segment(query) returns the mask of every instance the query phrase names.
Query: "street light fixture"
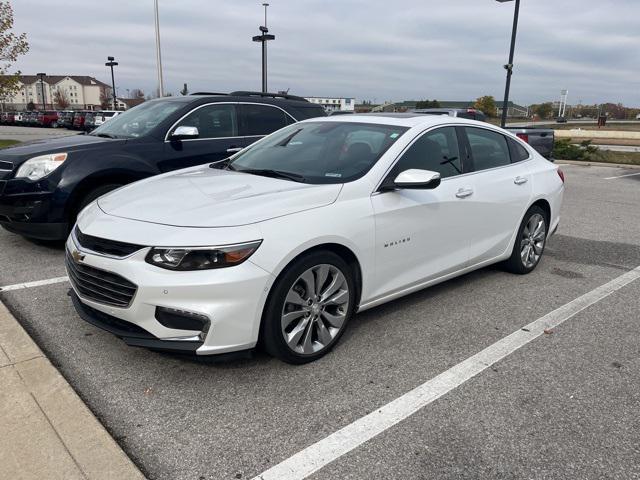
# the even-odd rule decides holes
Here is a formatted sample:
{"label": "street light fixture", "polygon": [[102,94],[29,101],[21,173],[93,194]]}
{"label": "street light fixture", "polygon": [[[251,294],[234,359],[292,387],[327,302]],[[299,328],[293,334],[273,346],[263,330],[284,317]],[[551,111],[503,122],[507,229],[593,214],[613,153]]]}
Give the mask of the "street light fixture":
{"label": "street light fixture", "polygon": [[[513,69],[514,55],[520,5],[520,0],[515,0],[515,6],[513,24],[509,57],[508,64],[504,65],[504,67],[507,71],[505,90],[502,112],[501,125],[503,129],[506,125],[511,78]],[[514,0],[495,0],[501,3],[510,2]]]}
{"label": "street light fixture", "polygon": [[267,3],[263,3],[265,14],[264,12],[265,17],[264,26],[259,26],[259,29],[262,35],[254,36],[251,39],[255,42],[262,42],[262,92],[267,93],[267,41],[275,40],[275,36],[271,34],[268,34],[267,21],[267,7],[270,5]]}
{"label": "street light fixture", "polygon": [[47,110],[46,109],[46,100],[44,82],[44,77],[46,77],[46,73],[38,73],[37,76],[39,77],[41,88],[42,99],[43,109]]}
{"label": "street light fixture", "polygon": [[113,67],[118,65],[118,63],[114,61],[114,57],[112,56],[108,56],[108,62],[104,65],[110,67],[111,71],[112,83],[112,88],[113,106],[113,110],[116,110],[116,89],[115,84]]}

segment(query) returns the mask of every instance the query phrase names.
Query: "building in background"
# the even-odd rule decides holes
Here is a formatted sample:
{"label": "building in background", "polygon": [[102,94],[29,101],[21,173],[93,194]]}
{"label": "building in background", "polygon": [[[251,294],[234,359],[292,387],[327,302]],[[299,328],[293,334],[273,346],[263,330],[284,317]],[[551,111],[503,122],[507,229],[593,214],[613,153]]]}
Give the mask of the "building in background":
{"label": "building in background", "polygon": [[354,111],[355,105],[355,98],[346,98],[324,97],[305,97],[309,102],[320,105],[324,108],[327,113],[335,111]]}
{"label": "building in background", "polygon": [[127,110],[136,106],[144,102],[146,100],[143,98],[119,98],[118,96],[116,104],[117,110]]}
{"label": "building in background", "polygon": [[[90,76],[64,75],[48,75],[43,77],[43,83],[37,75],[20,75],[19,80],[19,87],[14,95],[0,100],[6,110],[26,110],[28,105],[31,101],[37,109],[55,109],[61,107],[55,101],[57,91],[61,92],[69,103],[67,109],[84,109],[95,110],[100,109],[104,99],[110,102],[112,87]],[[44,87],[46,106],[43,102],[42,93]]]}

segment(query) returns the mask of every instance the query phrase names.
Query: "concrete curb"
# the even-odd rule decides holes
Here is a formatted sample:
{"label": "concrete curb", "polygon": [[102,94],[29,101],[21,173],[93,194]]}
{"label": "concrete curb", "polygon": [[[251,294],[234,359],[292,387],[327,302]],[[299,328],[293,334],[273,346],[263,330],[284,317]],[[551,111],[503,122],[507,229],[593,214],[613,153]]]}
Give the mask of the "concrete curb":
{"label": "concrete curb", "polygon": [[611,163],[603,162],[581,161],[569,160],[561,160],[555,159],[554,162],[560,164],[564,164],[586,166],[591,166],[608,167],[615,168],[636,169],[640,169],[640,165],[626,164]]}
{"label": "concrete curb", "polygon": [[84,403],[0,301],[0,406],[0,462],[3,478],[27,479],[98,480],[144,479],[143,475],[122,450]]}

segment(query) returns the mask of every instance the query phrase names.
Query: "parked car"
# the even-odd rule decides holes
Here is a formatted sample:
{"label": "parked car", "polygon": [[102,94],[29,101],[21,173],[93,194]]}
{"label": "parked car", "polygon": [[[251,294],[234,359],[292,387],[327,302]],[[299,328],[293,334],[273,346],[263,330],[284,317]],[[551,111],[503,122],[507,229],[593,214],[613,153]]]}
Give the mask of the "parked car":
{"label": "parked car", "polygon": [[66,110],[68,111],[58,111],[58,126],[61,127],[71,129],[73,126],[73,121],[74,111]]}
{"label": "parked car", "polygon": [[101,125],[105,122],[123,112],[120,111],[110,110],[108,111],[103,111],[97,112],[94,118],[94,126],[97,127]]}
{"label": "parked car", "polygon": [[93,112],[91,111],[86,113],[84,117],[84,130],[90,132],[88,131],[92,131],[95,127],[94,122],[95,117],[97,114],[97,112]]}
{"label": "parked car", "polygon": [[557,116],[556,122],[559,123],[567,123],[567,118],[562,116],[558,117]]}
{"label": "parked car", "polygon": [[15,123],[15,112],[7,112],[6,123],[11,125]]}
{"label": "parked car", "polygon": [[0,151],[0,165],[5,165],[0,177],[3,192],[0,196],[0,223],[5,229],[35,238],[57,240],[66,238],[78,212],[86,205],[104,193],[137,180],[164,172],[224,159],[266,135],[299,120],[325,115],[323,108],[296,96],[235,92],[229,95],[196,95],[162,99],[146,102],[113,118],[88,135],[65,136],[12,147]]}
{"label": "parked car", "polygon": [[415,113],[429,114],[434,115],[447,115],[453,117],[463,118],[481,121],[486,121],[486,115],[479,110],[472,108],[428,108],[426,109],[416,109]]}
{"label": "parked car", "polygon": [[28,123],[27,121],[28,126],[32,126],[33,127],[38,126],[38,123],[39,111],[30,111],[28,117]]}
{"label": "parked car", "polygon": [[14,123],[18,125],[20,125],[23,123],[24,117],[24,112],[21,112],[19,111],[15,113],[14,118]]}
{"label": "parked car", "polygon": [[58,115],[56,111],[41,111],[38,115],[38,125],[44,127],[49,127],[58,128]]}
{"label": "parked car", "polygon": [[85,128],[85,118],[88,112],[89,111],[76,111],[74,114],[72,128],[78,130],[84,130]]}
{"label": "parked car", "polygon": [[507,126],[505,129],[514,134],[530,145],[547,160],[552,160],[552,158],[555,142],[555,130],[548,128],[527,126],[529,127],[511,127]]}
{"label": "parked car", "polygon": [[5,124],[7,123],[7,120],[8,112],[3,112],[1,113],[0,114],[0,123]]}
{"label": "parked car", "polygon": [[251,349],[260,341],[268,353],[294,365],[319,359],[336,344],[354,314],[442,281],[500,261],[508,271],[526,275],[538,265],[548,237],[557,229],[564,188],[563,172],[518,138],[496,127],[463,119],[435,116],[383,115],[349,115],[307,120],[284,128],[222,162],[186,169],[138,182],[103,196],[83,210],[66,245],[66,262],[75,308],[83,319],[119,336],[130,345],[207,355]]}

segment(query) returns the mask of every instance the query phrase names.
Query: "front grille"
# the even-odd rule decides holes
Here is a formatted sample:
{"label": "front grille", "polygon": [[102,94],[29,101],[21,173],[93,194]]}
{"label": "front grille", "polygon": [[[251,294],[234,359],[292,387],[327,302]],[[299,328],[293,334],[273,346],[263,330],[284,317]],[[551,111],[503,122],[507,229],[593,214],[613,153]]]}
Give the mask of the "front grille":
{"label": "front grille", "polygon": [[65,261],[70,281],[81,296],[99,303],[125,308],[129,306],[137,290],[137,286],[119,275],[95,268],[88,265],[75,262],[69,251],[67,249]]}
{"label": "front grille", "polygon": [[146,248],[144,246],[95,237],[82,233],[76,225],[74,233],[80,247],[90,250],[97,253],[119,257],[126,257],[143,248]]}
{"label": "front grille", "polygon": [[5,171],[12,171],[14,167],[13,163],[12,162],[4,161],[0,161],[0,170]]}

